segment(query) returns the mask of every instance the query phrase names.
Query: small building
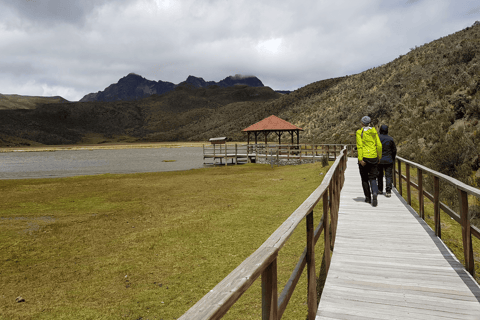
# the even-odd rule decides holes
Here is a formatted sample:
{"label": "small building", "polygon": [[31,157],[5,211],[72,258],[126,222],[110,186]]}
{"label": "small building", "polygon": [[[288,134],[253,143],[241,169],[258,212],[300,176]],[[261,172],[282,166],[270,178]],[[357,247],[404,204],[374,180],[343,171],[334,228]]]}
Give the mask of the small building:
{"label": "small building", "polygon": [[281,138],[284,132],[290,133],[291,137],[291,144],[294,144],[294,136],[296,133],[297,139],[296,144],[299,144],[299,132],[304,130],[284,120],[273,115],[271,115],[263,120],[252,125],[241,131],[247,133],[247,144],[250,144],[250,134],[253,133],[255,138],[255,144],[258,143],[257,139],[259,134],[262,133],[265,139],[265,144],[267,144],[267,139],[270,133],[275,133],[278,137],[278,143],[281,144]]}

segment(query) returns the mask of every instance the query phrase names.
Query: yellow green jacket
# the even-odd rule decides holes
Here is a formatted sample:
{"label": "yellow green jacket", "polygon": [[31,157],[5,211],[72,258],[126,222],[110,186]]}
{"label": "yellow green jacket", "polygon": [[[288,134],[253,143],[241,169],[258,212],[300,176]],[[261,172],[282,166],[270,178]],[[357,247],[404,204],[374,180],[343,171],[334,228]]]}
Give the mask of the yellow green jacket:
{"label": "yellow green jacket", "polygon": [[[361,161],[365,158],[381,158],[382,154],[382,145],[377,132],[374,127],[364,127],[356,131],[356,141],[358,153],[358,160]],[[362,130],[363,132],[363,138],[362,135]]]}

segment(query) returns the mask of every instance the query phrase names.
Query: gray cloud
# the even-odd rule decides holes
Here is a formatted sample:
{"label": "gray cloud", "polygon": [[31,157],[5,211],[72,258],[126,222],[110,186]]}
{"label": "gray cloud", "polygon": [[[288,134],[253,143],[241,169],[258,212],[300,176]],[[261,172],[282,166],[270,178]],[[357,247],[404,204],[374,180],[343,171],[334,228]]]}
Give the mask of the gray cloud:
{"label": "gray cloud", "polygon": [[31,22],[43,24],[51,26],[57,23],[80,24],[84,23],[86,18],[95,8],[100,7],[106,3],[110,2],[115,3],[120,6],[131,1],[127,0],[42,0],[17,0],[13,1],[5,0],[0,0],[0,6],[3,10],[10,9],[18,16]]}
{"label": "gray cloud", "polygon": [[480,6],[477,6],[479,7],[472,8],[469,10],[468,11],[466,14],[467,15],[471,15],[480,14]]}
{"label": "gray cloud", "polygon": [[152,80],[161,80],[179,83],[191,75],[217,81],[234,74],[256,75],[267,85],[275,89],[295,89],[322,79],[357,73],[388,62],[413,48],[471,25],[475,21],[464,14],[475,2],[465,0],[463,7],[453,0],[430,0],[416,1],[415,5],[405,5],[405,1],[357,0],[320,1],[254,0],[84,0],[0,1],[0,50],[2,57],[0,68],[0,93],[11,93],[35,95],[61,95],[70,100],[78,100],[85,94],[101,90],[132,71]]}

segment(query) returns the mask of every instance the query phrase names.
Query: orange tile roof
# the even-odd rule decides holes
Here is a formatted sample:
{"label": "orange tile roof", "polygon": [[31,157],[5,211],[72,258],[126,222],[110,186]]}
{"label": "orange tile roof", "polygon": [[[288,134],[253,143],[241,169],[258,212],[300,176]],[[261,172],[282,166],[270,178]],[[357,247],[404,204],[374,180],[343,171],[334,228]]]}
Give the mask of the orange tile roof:
{"label": "orange tile roof", "polygon": [[252,131],[277,131],[302,130],[303,132],[303,129],[296,126],[284,120],[273,115],[272,115],[254,124],[247,128],[242,130],[243,132]]}

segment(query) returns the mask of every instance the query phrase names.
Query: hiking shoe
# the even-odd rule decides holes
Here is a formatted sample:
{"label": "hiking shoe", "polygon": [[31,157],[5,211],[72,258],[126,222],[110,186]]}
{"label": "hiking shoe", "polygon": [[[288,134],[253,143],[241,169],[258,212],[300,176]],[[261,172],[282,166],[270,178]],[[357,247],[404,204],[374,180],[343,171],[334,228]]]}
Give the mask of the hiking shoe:
{"label": "hiking shoe", "polygon": [[386,192],[386,196],[385,194],[386,197],[391,197],[391,192]]}
{"label": "hiking shoe", "polygon": [[371,199],[369,198],[365,198],[365,202],[367,203],[371,203]]}
{"label": "hiking shoe", "polygon": [[372,204],[373,207],[376,207],[378,203],[377,200],[377,195],[373,195],[373,199]]}

